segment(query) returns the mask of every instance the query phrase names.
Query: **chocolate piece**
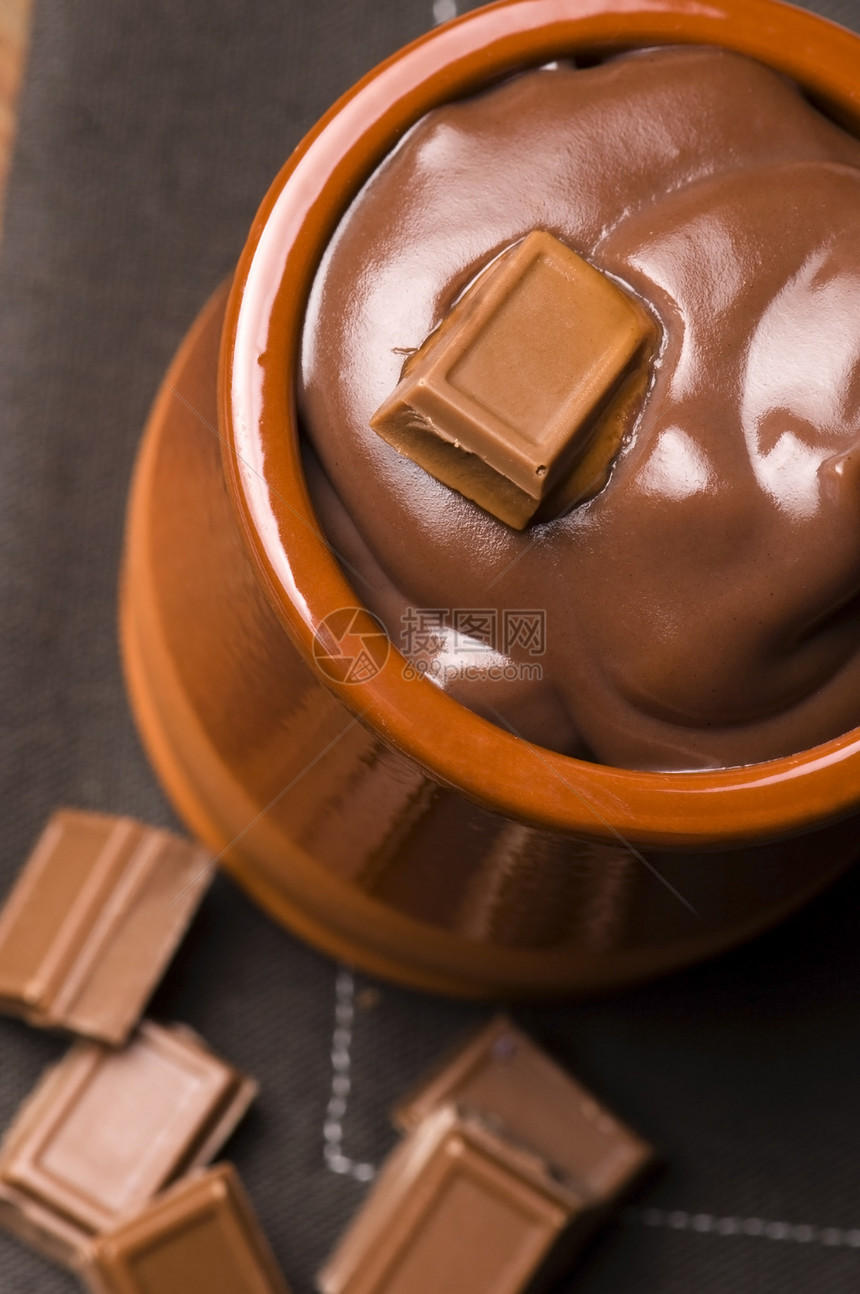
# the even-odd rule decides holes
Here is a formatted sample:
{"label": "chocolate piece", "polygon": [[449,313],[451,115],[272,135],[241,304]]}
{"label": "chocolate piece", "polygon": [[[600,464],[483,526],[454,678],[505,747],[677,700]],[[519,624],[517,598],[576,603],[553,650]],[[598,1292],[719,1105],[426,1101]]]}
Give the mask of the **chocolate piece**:
{"label": "chocolate piece", "polygon": [[59,1027],[117,1045],[125,1042],[190,922],[211,880],[210,858],[205,851],[173,835],[124,818],[67,810],[53,814],[0,914],[0,1009],[43,1027]]}
{"label": "chocolate piece", "polygon": [[115,1051],[97,1043],[79,1042],[46,1074],[19,1113],[0,1147],[0,1181],[6,1194],[0,1220],[20,1236],[35,1225],[49,1239],[38,1247],[47,1249],[52,1236],[63,1255],[76,1248],[74,1227],[85,1236],[112,1226],[120,1216],[144,1204],[166,1184],[190,1168],[207,1164],[233,1129],[256,1093],[256,1084],[213,1054],[191,1030],[182,1026],[162,1027],[146,1021],[123,1050]]}
{"label": "chocolate piece", "polygon": [[398,1128],[413,1129],[439,1104],[454,1101],[499,1121],[507,1132],[553,1163],[592,1203],[610,1205],[646,1167],[654,1154],[648,1144],[621,1123],[584,1088],[504,1016],[497,1016],[398,1107],[393,1116]]}
{"label": "chocolate piece", "polygon": [[288,1294],[288,1289],[234,1168],[226,1163],[183,1180],[144,1209],[90,1244],[80,1273],[92,1294]]}
{"label": "chocolate piece", "polygon": [[[371,419],[371,427],[401,452],[511,526],[523,529],[545,497],[589,448],[607,404],[643,353],[652,329],[645,311],[603,274],[548,233],[535,231],[490,264],[466,291],[437,330],[407,362],[400,383]],[[624,428],[611,419],[610,443],[589,455],[590,466],[580,485],[586,493],[593,479],[602,483]]]}
{"label": "chocolate piece", "polygon": [[22,1191],[0,1180],[0,1227],[51,1261],[76,1270],[90,1235],[88,1231]]}
{"label": "chocolate piece", "polygon": [[544,1160],[511,1144],[476,1117],[445,1105],[428,1116],[390,1155],[368,1200],[316,1280],[322,1294],[500,1294],[536,1289],[555,1273],[589,1229],[586,1200],[576,1190],[556,1179]]}

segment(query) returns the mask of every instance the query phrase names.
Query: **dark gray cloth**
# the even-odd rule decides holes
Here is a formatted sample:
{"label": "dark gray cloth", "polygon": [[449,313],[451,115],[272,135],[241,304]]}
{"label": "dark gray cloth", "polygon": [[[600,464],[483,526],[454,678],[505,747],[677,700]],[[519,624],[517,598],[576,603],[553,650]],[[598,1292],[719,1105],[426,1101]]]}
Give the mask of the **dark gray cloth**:
{"label": "dark gray cloth", "polygon": [[[0,259],[0,698],[3,824],[0,886],[5,889],[49,812],[60,803],[132,814],[161,825],[173,820],[139,747],[127,709],[116,655],[115,593],[125,494],[137,440],[160,375],[198,307],[235,260],[258,202],[286,154],[335,96],[380,58],[433,24],[432,0],[149,0],[42,0],[38,7]],[[517,1009],[517,1018],[663,1151],[664,1165],[558,1289],[593,1294],[725,1294],[726,1290],[848,1292],[860,1283],[860,1129],[856,1077],[860,1064],[860,966],[855,929],[860,876],[855,872],[781,929],[734,954],[636,991],[593,1002]],[[153,1014],[186,1021],[263,1083],[259,1103],[227,1149],[241,1171],[296,1294],[309,1294],[315,1269],[368,1188],[354,1175],[335,1175],[323,1160],[337,968],[271,924],[225,881],[219,879],[157,996]],[[488,1009],[418,996],[357,978],[351,1058],[353,1089],[342,1123],[340,1151],[358,1165],[378,1163],[395,1138],[385,1118],[389,1104],[451,1038]],[[65,1044],[16,1022],[0,1020],[0,1125],[5,1126],[46,1062]],[[72,1279],[0,1235],[0,1294],[61,1294],[74,1288]],[[815,7],[860,28],[860,0],[833,0]]]}

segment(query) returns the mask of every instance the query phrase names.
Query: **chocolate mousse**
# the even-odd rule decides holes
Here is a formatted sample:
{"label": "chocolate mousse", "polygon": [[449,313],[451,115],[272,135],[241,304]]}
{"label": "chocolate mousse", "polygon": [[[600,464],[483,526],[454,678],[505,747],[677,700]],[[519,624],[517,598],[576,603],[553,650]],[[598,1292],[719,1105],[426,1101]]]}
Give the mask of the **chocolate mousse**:
{"label": "chocolate mousse", "polygon": [[[530,71],[424,116],[377,169],[343,217],[315,278],[305,325],[300,392],[309,485],[326,533],[350,566],[357,593],[405,650],[401,627],[419,612],[436,616],[421,669],[473,709],[538,743],[581,758],[639,769],[680,770],[752,763],[804,750],[860,724],[860,155],[860,144],[810,105],[797,87],[752,60],[715,48],[678,47],[625,54],[583,69],[564,61]],[[524,516],[522,531],[422,465],[408,443],[392,444],[370,422],[408,375],[410,363],[488,267],[537,231],[557,241],[615,284],[652,321],[658,339],[597,492],[568,491],[563,509]],[[480,610],[488,623],[530,608],[546,614],[539,668],[528,642],[457,633],[458,614]]]}

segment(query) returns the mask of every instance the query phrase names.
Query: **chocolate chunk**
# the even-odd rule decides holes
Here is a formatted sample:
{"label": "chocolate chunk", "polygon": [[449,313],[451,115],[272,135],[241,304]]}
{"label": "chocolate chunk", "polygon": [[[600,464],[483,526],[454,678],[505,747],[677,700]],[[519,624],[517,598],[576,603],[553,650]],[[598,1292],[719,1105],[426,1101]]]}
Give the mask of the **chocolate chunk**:
{"label": "chocolate chunk", "polygon": [[79,1042],[45,1075],[21,1110],[0,1147],[0,1221],[12,1232],[35,1241],[40,1249],[72,1262],[79,1247],[78,1240],[111,1227],[121,1215],[141,1206],[178,1175],[209,1162],[241,1118],[256,1093],[256,1084],[213,1054],[193,1032],[183,1026],[162,1027],[146,1021],[121,1052],[93,1042]]}
{"label": "chocolate chunk", "polygon": [[0,1180],[0,1227],[51,1261],[76,1270],[90,1235],[88,1231],[40,1201]]}
{"label": "chocolate chunk", "polygon": [[80,1273],[92,1294],[288,1294],[288,1289],[234,1168],[225,1162],[202,1174],[193,1174],[152,1202],[148,1207],[90,1243]]}
{"label": "chocolate chunk", "polygon": [[456,1102],[498,1121],[505,1131],[553,1163],[594,1206],[610,1205],[646,1167],[654,1154],[648,1145],[622,1123],[528,1037],[503,1016],[498,1016],[412,1093],[394,1112],[394,1122],[402,1129],[414,1129],[433,1109],[445,1102]]}
{"label": "chocolate chunk", "polygon": [[173,835],[124,818],[66,810],[53,814],[0,914],[0,1010],[21,1016],[33,1025],[62,1028],[120,1046],[128,1037],[203,897],[212,875],[209,856],[201,849]]}
{"label": "chocolate chunk", "polygon": [[558,1180],[542,1159],[513,1145],[474,1116],[445,1105],[429,1115],[392,1153],[369,1197],[316,1281],[322,1294],[488,1294],[517,1294],[539,1288],[563,1265],[579,1238],[579,1223],[586,1221],[587,1201],[574,1188]]}
{"label": "chocolate chunk", "polygon": [[[595,493],[604,482],[629,417],[629,389],[642,393],[644,360],[654,330],[643,308],[611,280],[547,232],[535,231],[492,262],[459,299],[443,322],[406,363],[400,383],[372,417],[370,426],[392,445],[438,478],[513,527],[522,529],[557,486],[568,503]],[[566,478],[575,474],[575,489]]]}

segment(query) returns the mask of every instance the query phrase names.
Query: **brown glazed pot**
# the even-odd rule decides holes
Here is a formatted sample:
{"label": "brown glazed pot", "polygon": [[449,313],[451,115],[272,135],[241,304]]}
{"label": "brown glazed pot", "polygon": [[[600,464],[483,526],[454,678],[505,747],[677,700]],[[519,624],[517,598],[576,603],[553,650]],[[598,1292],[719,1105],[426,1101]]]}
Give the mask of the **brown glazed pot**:
{"label": "brown glazed pot", "polygon": [[122,643],[132,705],[155,768],[187,825],[220,856],[226,868],[277,919],[315,944],[370,971],[417,986],[473,995],[591,991],[656,974],[734,944],[797,906],[855,858],[860,787],[860,735],[857,731],[791,758],[727,771],[660,775],[590,765],[529,744],[473,714],[425,679],[403,677],[404,658],[392,647],[359,684],[329,678],[315,664],[315,647],[330,648],[342,627],[337,612],[361,604],[318,528],[301,470],[293,382],[305,300],[320,255],[349,199],[407,126],[436,104],[553,57],[676,42],[721,44],[760,59],[790,76],[851,130],[860,124],[860,38],[803,11],[761,0],[507,0],[432,32],[376,69],[339,102],[287,161],[258,213],[233,283],[207,305],[173,362],[148,424],[132,489],[121,599]]}

